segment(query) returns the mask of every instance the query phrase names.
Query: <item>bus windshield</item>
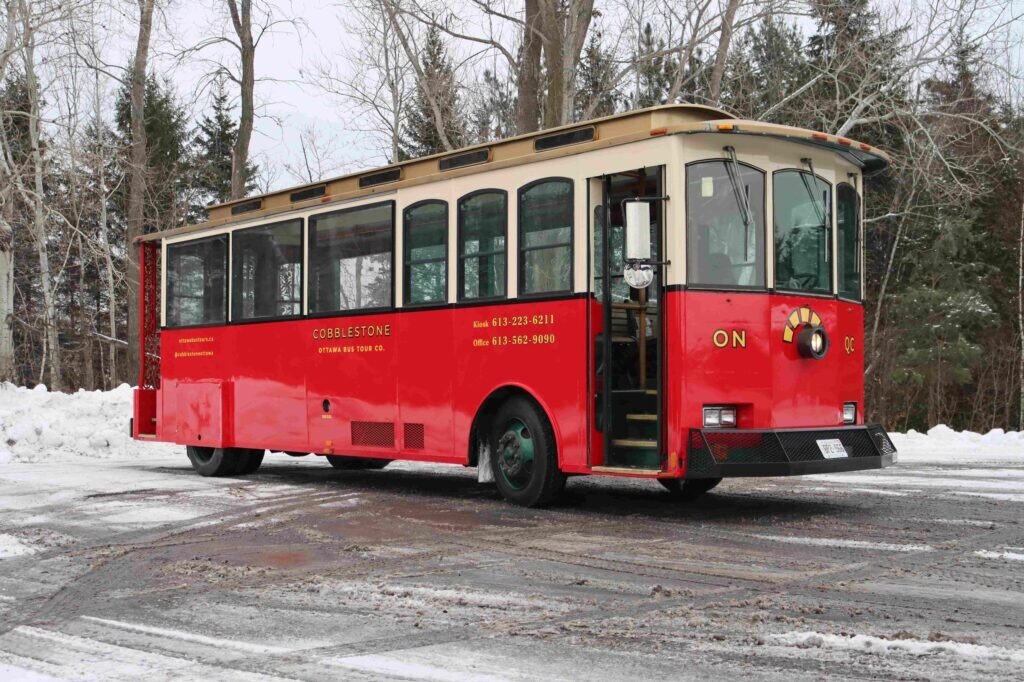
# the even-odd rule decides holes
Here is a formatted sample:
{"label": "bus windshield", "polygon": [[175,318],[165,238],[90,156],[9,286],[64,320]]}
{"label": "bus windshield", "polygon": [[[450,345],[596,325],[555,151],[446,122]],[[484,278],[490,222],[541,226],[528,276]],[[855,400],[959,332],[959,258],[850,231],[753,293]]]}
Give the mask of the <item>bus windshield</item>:
{"label": "bus windshield", "polygon": [[710,160],[688,165],[686,197],[688,233],[687,263],[689,284],[696,287],[727,288],[764,287],[764,174],[758,170],[731,160]]}
{"label": "bus windshield", "polygon": [[775,277],[777,289],[831,294],[831,219],[831,188],[828,183],[804,171],[788,170],[775,173],[773,194],[775,227]]}

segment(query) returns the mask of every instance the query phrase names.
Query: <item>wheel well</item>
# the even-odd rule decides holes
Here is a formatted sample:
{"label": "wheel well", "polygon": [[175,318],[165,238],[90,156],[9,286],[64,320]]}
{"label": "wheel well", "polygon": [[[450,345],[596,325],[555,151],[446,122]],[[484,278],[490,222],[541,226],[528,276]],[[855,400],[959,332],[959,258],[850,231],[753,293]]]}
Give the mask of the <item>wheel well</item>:
{"label": "wheel well", "polygon": [[489,432],[492,420],[502,404],[509,399],[515,397],[523,397],[534,405],[553,428],[553,422],[545,409],[533,395],[523,388],[516,386],[504,386],[492,392],[479,407],[474,418],[470,432],[468,460],[470,466],[478,465],[479,445],[482,437]]}

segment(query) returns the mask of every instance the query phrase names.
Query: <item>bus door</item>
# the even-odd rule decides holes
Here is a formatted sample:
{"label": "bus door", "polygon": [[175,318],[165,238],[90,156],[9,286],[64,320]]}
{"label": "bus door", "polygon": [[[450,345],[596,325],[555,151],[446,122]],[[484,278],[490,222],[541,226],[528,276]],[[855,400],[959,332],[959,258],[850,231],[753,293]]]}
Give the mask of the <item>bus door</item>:
{"label": "bus door", "polygon": [[591,465],[597,467],[648,470],[663,470],[661,444],[662,388],[662,268],[655,264],[653,281],[645,288],[632,288],[624,278],[625,254],[624,199],[645,199],[650,211],[652,261],[658,263],[663,252],[664,203],[663,198],[663,167],[650,167],[612,174],[590,180],[592,266],[590,331],[593,347],[591,370],[594,421],[591,442]]}

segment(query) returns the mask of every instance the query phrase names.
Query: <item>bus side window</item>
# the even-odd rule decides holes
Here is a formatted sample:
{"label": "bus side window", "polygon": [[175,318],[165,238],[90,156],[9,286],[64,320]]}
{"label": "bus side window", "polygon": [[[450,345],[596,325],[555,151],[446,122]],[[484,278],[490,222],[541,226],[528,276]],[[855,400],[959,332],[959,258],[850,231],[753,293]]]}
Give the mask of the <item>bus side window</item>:
{"label": "bus side window", "polygon": [[558,178],[537,181],[520,189],[518,218],[519,232],[519,291],[522,295],[550,292],[566,292],[572,290],[572,247],[574,220],[573,184],[571,180]]}
{"label": "bus side window", "polygon": [[467,300],[505,297],[506,291],[506,277],[507,249],[506,243],[507,223],[507,192],[500,190],[481,190],[462,197],[458,203],[459,258],[459,300]]}
{"label": "bus side window", "polygon": [[308,231],[310,274],[308,286],[310,313],[384,309],[391,306],[393,285],[392,267],[394,244],[394,202],[385,202],[311,216]]}
{"label": "bus side window", "polygon": [[842,183],[837,187],[838,288],[840,296],[856,300],[861,298],[860,283],[861,279],[860,266],[860,198],[853,186],[847,183]]}
{"label": "bus side window", "polygon": [[403,211],[404,279],[404,303],[412,305],[445,302],[447,297],[448,204],[439,200],[426,200],[410,206]]}
{"label": "bus side window", "polygon": [[302,219],[234,231],[232,235],[232,321],[301,315],[302,268]]}
{"label": "bus side window", "polygon": [[227,318],[227,270],[228,236],[224,234],[212,237],[168,245],[167,286],[166,294],[167,327],[225,324]]}

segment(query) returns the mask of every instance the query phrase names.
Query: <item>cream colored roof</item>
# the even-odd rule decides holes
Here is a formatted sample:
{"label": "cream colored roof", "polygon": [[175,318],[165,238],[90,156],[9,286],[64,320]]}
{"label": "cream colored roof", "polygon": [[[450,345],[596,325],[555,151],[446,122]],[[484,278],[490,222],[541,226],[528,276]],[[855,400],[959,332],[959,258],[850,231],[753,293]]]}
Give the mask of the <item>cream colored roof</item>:
{"label": "cream colored roof", "polygon": [[[672,104],[619,114],[410,160],[382,167],[211,206],[207,222],[144,235],[141,239],[147,241],[225,225],[235,222],[370,195],[384,191],[500,168],[569,155],[631,142],[659,135],[706,133],[710,132],[759,135],[791,140],[831,149],[867,172],[881,170],[889,164],[889,156],[874,147],[845,138],[793,127],[739,119],[720,109],[696,104]],[[535,151],[535,142],[541,138],[586,128],[594,128],[593,139],[542,151]],[[444,171],[439,166],[442,159],[486,150],[486,160],[480,163]],[[361,188],[359,179],[387,171],[398,171],[398,180]],[[324,186],[322,194],[302,201],[292,201],[292,194]],[[231,208],[257,201],[259,207],[234,215]]]}

